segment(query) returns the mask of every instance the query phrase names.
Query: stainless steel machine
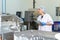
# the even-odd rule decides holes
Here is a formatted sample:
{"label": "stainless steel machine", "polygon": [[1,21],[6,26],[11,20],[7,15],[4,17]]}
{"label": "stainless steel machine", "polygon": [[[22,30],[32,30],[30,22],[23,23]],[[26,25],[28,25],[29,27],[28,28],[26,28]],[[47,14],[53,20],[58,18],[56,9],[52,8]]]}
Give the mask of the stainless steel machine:
{"label": "stainless steel machine", "polygon": [[55,38],[55,34],[57,34],[57,32],[48,32],[44,31],[32,30],[26,30],[28,31],[16,32],[14,34],[14,40],[58,40]]}
{"label": "stainless steel machine", "polygon": [[15,40],[12,38],[14,38],[13,34],[14,36],[14,32],[20,32],[21,26],[23,22],[21,19],[22,18],[20,18],[15,15],[9,15],[3,14],[5,15],[1,15],[1,30],[0,34],[2,35],[2,40]]}
{"label": "stainless steel machine", "polygon": [[1,27],[3,31],[6,27],[6,30],[11,29],[11,30],[15,28],[18,32],[19,29],[20,32],[20,28],[23,22],[22,19],[15,15],[2,15],[1,18],[2,22],[1,20],[1,26],[3,27]]}

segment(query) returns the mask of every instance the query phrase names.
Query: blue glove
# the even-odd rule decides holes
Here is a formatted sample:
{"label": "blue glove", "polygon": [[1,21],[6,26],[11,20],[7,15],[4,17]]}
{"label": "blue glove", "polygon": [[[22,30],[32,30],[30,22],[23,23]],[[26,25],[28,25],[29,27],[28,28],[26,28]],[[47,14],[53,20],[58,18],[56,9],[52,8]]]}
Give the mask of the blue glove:
{"label": "blue glove", "polygon": [[43,26],[47,24],[44,22],[39,23],[42,25],[40,26]]}

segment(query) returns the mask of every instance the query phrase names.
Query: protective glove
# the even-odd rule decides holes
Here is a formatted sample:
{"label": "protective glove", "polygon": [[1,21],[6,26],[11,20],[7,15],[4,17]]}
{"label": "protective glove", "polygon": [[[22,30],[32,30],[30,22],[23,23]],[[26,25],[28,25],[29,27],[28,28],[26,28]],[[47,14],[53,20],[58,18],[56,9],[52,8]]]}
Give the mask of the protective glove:
{"label": "protective glove", "polygon": [[44,22],[40,22],[41,26],[43,26],[47,24]]}

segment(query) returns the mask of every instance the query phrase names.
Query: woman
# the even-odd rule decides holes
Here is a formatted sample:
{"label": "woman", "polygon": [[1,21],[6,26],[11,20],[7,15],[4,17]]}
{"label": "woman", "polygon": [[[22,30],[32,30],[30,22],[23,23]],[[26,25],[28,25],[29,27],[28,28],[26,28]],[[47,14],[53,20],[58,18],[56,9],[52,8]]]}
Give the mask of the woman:
{"label": "woman", "polygon": [[39,25],[38,30],[47,31],[52,31],[53,20],[52,19],[50,15],[45,12],[46,10],[46,9],[42,7],[38,9],[38,13],[39,15],[37,19],[37,20],[39,23],[38,22]]}

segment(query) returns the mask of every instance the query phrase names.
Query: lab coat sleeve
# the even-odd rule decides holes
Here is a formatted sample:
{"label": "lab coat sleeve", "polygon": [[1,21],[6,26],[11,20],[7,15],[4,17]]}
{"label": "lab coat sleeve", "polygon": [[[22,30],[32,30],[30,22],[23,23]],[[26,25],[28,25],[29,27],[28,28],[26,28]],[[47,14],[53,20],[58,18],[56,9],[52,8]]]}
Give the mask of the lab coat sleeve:
{"label": "lab coat sleeve", "polygon": [[48,22],[51,22],[49,23],[54,24],[52,19],[50,15],[48,17]]}

